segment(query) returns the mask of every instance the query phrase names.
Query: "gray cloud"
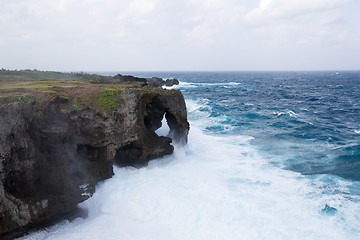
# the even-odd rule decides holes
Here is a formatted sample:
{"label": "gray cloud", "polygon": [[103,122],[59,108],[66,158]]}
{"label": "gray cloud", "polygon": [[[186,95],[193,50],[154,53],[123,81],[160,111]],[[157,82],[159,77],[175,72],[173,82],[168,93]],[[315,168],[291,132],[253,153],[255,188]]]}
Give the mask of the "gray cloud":
{"label": "gray cloud", "polygon": [[259,4],[249,0],[238,1],[234,0],[175,0],[171,1],[161,0],[55,0],[51,1],[39,0],[3,0],[0,12],[0,67],[9,68],[26,68],[49,69],[65,71],[87,71],[166,70],[240,70],[359,69],[360,57],[356,52],[360,43],[360,29],[352,22],[360,20],[354,9],[359,8],[359,2],[346,0],[261,0]]}

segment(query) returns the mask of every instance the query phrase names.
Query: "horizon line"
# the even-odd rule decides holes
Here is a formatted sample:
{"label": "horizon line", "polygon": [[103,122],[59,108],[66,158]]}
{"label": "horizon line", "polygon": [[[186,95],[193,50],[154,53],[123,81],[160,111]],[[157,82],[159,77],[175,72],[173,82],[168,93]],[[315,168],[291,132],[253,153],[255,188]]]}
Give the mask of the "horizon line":
{"label": "horizon line", "polygon": [[27,68],[21,69],[8,69],[2,68],[0,70],[13,71],[23,71],[27,70],[36,71],[52,71],[68,73],[78,73],[82,72],[86,73],[91,72],[95,73],[98,72],[144,72],[142,73],[151,72],[170,72],[168,73],[175,72],[355,72],[360,71],[360,69],[354,70],[356,69],[340,70],[342,69],[322,70],[55,70],[57,69],[51,70],[42,70],[34,68],[34,69]]}

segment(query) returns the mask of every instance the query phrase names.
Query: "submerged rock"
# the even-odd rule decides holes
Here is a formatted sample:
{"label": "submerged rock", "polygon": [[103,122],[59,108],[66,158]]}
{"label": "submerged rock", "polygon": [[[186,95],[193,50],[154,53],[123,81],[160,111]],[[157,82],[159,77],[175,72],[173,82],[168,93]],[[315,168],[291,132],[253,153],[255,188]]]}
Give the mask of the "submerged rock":
{"label": "submerged rock", "polygon": [[[0,106],[0,235],[28,226],[33,226],[40,223],[48,221],[59,215],[73,211],[79,203],[89,198],[95,192],[95,183],[113,176],[113,163],[123,166],[145,166],[149,160],[173,153],[172,140],[181,144],[186,144],[189,127],[184,99],[180,91],[159,89],[151,90],[127,89],[120,92],[116,100],[117,106],[110,110],[102,111],[86,107],[80,109],[64,108],[69,100],[55,96],[40,104],[34,101],[27,103],[11,103]],[[165,115],[170,129],[169,137],[160,137],[154,131],[161,126],[161,120]]]}
{"label": "submerged rock", "polygon": [[337,209],[328,205],[327,203],[325,206],[321,211],[322,214],[327,214],[325,215],[333,216],[337,213]]}

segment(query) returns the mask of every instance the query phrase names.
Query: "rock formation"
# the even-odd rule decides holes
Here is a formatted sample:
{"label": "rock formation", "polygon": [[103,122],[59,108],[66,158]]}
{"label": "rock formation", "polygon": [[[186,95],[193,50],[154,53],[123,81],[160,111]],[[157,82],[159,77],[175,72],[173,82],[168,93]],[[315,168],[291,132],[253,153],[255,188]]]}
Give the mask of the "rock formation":
{"label": "rock formation", "polygon": [[[180,91],[156,89],[151,91],[135,89],[127,89],[122,91],[116,99],[117,106],[107,111],[101,111],[87,107],[77,109],[64,107],[69,100],[55,95],[51,96],[46,102],[11,103],[0,105],[0,235],[28,226],[32,226],[52,219],[60,214],[71,212],[76,208],[77,204],[89,198],[95,190],[95,183],[113,176],[113,163],[123,166],[145,166],[149,160],[173,153],[172,140],[181,144],[186,143],[189,127],[184,99]],[[161,120],[165,115],[170,129],[169,137],[159,137],[154,131],[161,126]]]}
{"label": "rock formation", "polygon": [[147,79],[147,85],[155,87],[167,86],[168,87],[179,84],[179,81],[176,79],[168,79],[164,80],[161,78],[156,77],[152,77]]}
{"label": "rock formation", "polygon": [[165,86],[169,86],[168,87],[175,85],[178,85],[179,83],[179,81],[178,80],[174,78],[175,79],[167,79],[165,82]]}
{"label": "rock formation", "polygon": [[141,86],[146,86],[159,87],[166,86],[168,87],[179,84],[179,82],[176,78],[163,80],[163,79],[158,77],[146,78],[135,77],[130,75],[126,75],[116,74],[116,75],[112,77],[108,76],[99,76],[97,80],[95,81],[98,83],[105,83],[103,84],[110,83],[127,83],[125,82],[137,83]]}

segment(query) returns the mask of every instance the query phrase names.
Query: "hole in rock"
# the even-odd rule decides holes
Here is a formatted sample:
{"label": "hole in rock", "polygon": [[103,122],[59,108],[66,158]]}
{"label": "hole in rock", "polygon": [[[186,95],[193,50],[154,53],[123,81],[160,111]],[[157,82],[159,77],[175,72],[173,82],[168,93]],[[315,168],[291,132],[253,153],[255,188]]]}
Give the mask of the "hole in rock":
{"label": "hole in rock", "polygon": [[118,149],[114,158],[114,163],[121,167],[128,166],[133,166],[135,167],[140,166],[145,164],[140,159],[143,153],[143,151],[141,147],[134,143],[130,143],[130,144],[124,146]]}
{"label": "hole in rock", "polygon": [[153,101],[146,105],[146,115],[144,118],[144,123],[147,128],[152,130],[153,131],[154,131],[161,127],[161,121],[163,117],[166,110],[158,101]]}
{"label": "hole in rock", "polygon": [[168,136],[170,131],[170,129],[167,122],[166,117],[165,119],[165,115],[164,113],[161,123],[161,127],[156,130],[155,129],[155,133],[159,136]]}

